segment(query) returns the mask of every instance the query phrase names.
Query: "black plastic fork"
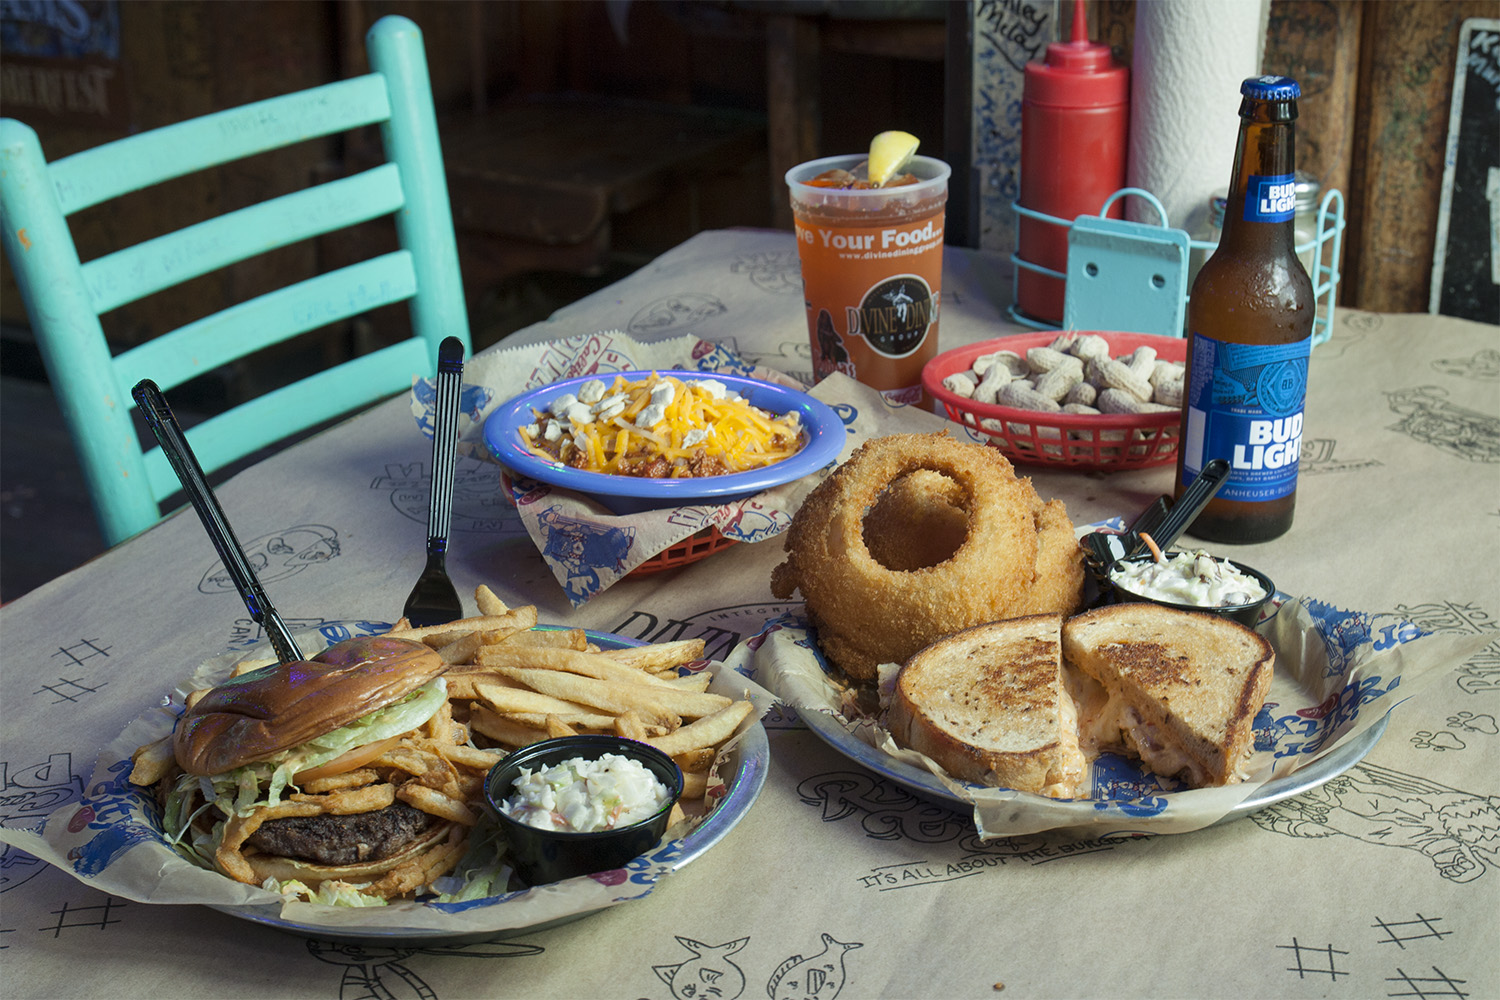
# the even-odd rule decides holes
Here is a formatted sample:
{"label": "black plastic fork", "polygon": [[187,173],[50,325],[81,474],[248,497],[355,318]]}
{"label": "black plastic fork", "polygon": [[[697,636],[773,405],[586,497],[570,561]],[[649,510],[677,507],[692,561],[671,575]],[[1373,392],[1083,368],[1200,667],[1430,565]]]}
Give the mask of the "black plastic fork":
{"label": "black plastic fork", "polygon": [[426,564],[404,607],[403,615],[415,628],[446,623],[463,617],[462,606],[457,592],[446,570],[446,555],[451,522],[461,381],[463,369],[463,344],[458,338],[448,337],[440,345],[435,397],[432,468],[426,548]]}

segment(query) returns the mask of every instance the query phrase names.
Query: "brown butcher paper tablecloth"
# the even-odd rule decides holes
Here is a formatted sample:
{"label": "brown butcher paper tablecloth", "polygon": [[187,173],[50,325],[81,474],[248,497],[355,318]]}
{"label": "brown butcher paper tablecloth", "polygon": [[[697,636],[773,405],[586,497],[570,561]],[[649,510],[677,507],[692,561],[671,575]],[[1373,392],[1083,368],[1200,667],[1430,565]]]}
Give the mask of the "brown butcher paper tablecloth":
{"label": "brown butcher paper tablecloth", "polygon": [[[1500,997],[1500,641],[1500,339],[1494,326],[1425,315],[1382,315],[1343,309],[1312,358],[1296,522],[1283,538],[1231,551],[1375,650],[1415,640],[1453,651],[1391,708],[1378,739],[1309,789],[1192,833],[1051,830],[985,838],[970,813],[924,795],[837,747],[784,704],[764,714],[768,753],[759,797],[708,850],[630,898],[580,919],[479,942],[393,935],[334,940],[198,905],[160,905],[108,894],[91,879],[134,848],[107,813],[115,774],[94,772],[98,752],[208,658],[262,642],[192,512],[176,516],[0,610],[0,704],[4,720],[0,949],[5,997],[421,997],[816,998],[899,997]],[[275,456],[225,485],[219,496],[280,612],[296,628],[358,633],[394,620],[422,567],[430,450],[403,396]],[[781,536],[731,546],[687,567],[621,580],[575,608],[506,497],[497,465],[474,453],[460,459],[449,566],[470,613],[481,582],[513,605],[536,604],[541,620],[650,640],[704,637],[709,657],[755,673],[754,636],[802,605],[770,596],[770,573],[783,557]],[[702,233],[626,279],[507,339],[497,351],[615,331],[645,343],[689,335],[800,381],[811,369],[792,234],[764,230]],[[1011,279],[999,255],[947,249],[940,330],[944,349],[1025,330],[1005,319]],[[1109,474],[1019,467],[1044,498],[1062,498],[1075,525],[1131,517],[1172,486],[1171,466]],[[55,817],[97,834],[73,860],[48,865],[14,845]],[[932,430],[944,421],[915,408],[880,414],[883,429]],[[841,402],[868,406],[854,386]]]}

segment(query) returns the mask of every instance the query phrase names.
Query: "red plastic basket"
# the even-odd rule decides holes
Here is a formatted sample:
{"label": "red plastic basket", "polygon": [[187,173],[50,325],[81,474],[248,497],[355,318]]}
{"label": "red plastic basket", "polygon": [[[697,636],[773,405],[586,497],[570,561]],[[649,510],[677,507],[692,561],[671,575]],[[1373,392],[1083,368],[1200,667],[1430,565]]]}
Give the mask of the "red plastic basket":
{"label": "red plastic basket", "polygon": [[[1181,417],[1177,412],[1095,415],[1041,412],[976,402],[953,393],[942,385],[946,376],[968,370],[978,356],[1006,349],[1024,356],[1029,348],[1050,345],[1059,335],[1058,331],[1002,337],[941,353],[924,365],[923,384],[930,396],[941,403],[948,417],[989,438],[989,442],[1014,462],[1091,470],[1123,470],[1163,465],[1175,462]],[[1159,359],[1180,362],[1186,359],[1186,343],[1183,339],[1149,334],[1085,331],[1105,338],[1112,357],[1118,357],[1144,345],[1156,349]],[[981,419],[999,422],[982,427]]]}
{"label": "red plastic basket", "polygon": [[[624,576],[628,579],[653,574],[693,563],[735,544],[738,540],[725,537],[714,526],[708,526],[648,558]],[[511,478],[508,470],[501,470],[502,494],[507,503],[514,507],[514,500],[511,494]]]}
{"label": "red plastic basket", "polygon": [[693,563],[735,544],[737,540],[725,537],[714,526],[708,526],[678,542],[644,561],[627,574],[625,578],[634,578],[673,569]]}

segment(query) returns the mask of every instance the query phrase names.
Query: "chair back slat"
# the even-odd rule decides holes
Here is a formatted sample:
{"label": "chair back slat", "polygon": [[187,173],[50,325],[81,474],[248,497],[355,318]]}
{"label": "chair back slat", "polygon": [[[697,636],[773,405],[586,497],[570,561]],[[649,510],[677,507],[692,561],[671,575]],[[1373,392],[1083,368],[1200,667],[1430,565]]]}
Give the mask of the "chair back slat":
{"label": "chair back slat", "polygon": [[82,266],[94,310],[100,314],[255,255],[394,213],[404,205],[399,169],[388,163],[361,173],[258,203],[103,256]]}
{"label": "chair back slat", "polygon": [[113,363],[119,384],[126,392],[142,378],[151,378],[163,391],[302,333],[366,313],[378,307],[403,301],[416,293],[416,280],[409,252],[395,251],[264,294],[183,326],[169,336],[152,339],[118,356]]}
{"label": "chair back slat", "polygon": [[[404,300],[411,323],[411,338],[276,389],[186,430],[202,468],[211,473],[290,436],[410,388],[413,378],[433,374],[440,340],[455,335],[469,348],[469,331],[443,163],[420,29],[408,19],[395,15],[381,18],[367,34],[371,74],[230,109],[133,136],[47,163],[34,130],[12,119],[0,119],[0,234],[107,543],[113,545],[159,521],[161,501],[181,487],[159,448],[143,453],[130,388],[148,377],[166,390],[299,336]],[[281,195],[81,263],[67,216],[127,193],[258,153],[378,124],[386,162],[358,174]],[[257,255],[383,217],[393,218],[399,249],[297,281],[212,313],[113,357],[99,315]]]}
{"label": "chair back slat", "polygon": [[[259,442],[250,450],[254,451],[291,434],[410,388],[412,382],[392,373],[406,370],[419,374],[436,364],[428,358],[421,340],[406,340],[360,357],[334,370],[327,370],[261,396],[195,426],[187,432],[202,467],[210,473],[241,457],[245,442]],[[167,459],[157,447],[146,453],[145,462],[152,493],[160,500],[181,489]]]}
{"label": "chair back slat", "polygon": [[386,120],[391,115],[387,84],[382,76],[373,74],[260,101],[156,129],[59,159],[50,167],[65,216],[133,191],[253,155]]}

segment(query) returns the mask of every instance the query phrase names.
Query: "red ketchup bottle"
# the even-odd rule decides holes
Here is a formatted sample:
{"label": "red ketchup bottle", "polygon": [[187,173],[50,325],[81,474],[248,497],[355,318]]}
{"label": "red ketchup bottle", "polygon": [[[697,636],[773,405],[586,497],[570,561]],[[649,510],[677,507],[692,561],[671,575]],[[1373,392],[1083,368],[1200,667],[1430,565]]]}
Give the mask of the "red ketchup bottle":
{"label": "red ketchup bottle", "polygon": [[[1107,197],[1126,185],[1129,117],[1129,70],[1114,60],[1109,46],[1088,41],[1083,0],[1075,0],[1071,42],[1048,44],[1045,61],[1032,61],[1024,69],[1019,206],[1070,222],[1081,214],[1098,215]],[[1018,230],[1018,258],[1060,272],[1067,271],[1068,227],[1020,215]],[[1065,280],[1018,267],[1017,307],[1033,319],[1060,325],[1063,319]],[[1123,197],[1111,205],[1109,216],[1124,217]]]}

